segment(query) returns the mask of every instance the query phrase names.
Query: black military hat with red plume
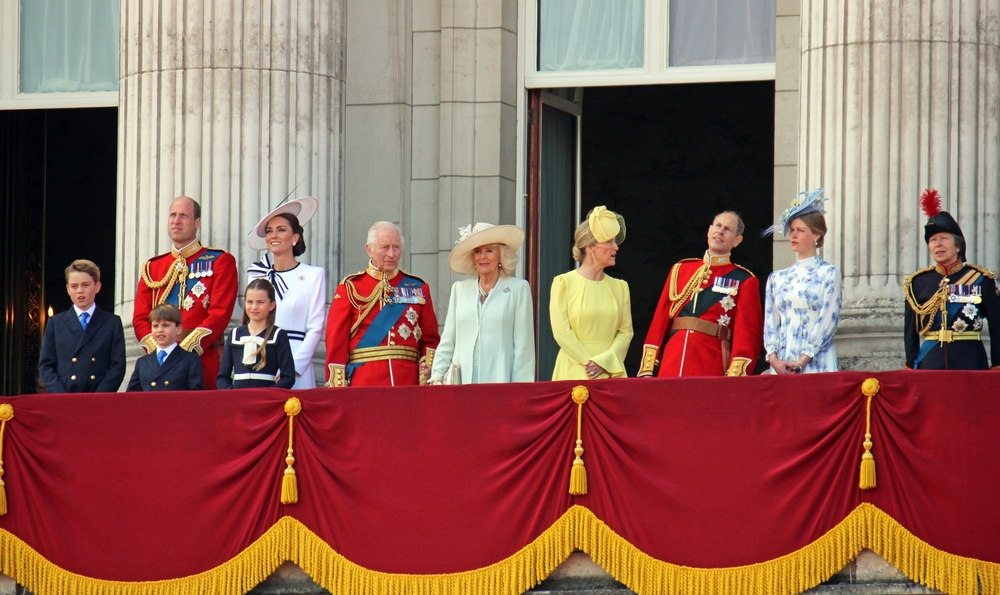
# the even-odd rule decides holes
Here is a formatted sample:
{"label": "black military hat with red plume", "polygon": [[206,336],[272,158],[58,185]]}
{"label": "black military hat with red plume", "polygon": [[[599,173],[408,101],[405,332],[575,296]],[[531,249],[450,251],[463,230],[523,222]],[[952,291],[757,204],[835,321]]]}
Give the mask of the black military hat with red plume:
{"label": "black military hat with red plume", "polygon": [[[946,211],[941,210],[942,197],[936,189],[926,189],[920,198],[920,203],[924,212],[929,218],[925,226],[925,242],[929,242],[931,237],[939,233],[949,233],[964,238],[963,232],[955,219]],[[959,257],[964,261],[966,257],[962,249]]]}

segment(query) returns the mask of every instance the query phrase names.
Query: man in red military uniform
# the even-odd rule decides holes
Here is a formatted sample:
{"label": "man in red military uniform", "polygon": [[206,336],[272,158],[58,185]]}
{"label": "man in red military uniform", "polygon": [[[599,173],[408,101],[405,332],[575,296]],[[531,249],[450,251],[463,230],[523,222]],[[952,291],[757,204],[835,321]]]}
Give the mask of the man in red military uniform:
{"label": "man in red military uniform", "polygon": [[670,272],[645,341],[643,356],[638,376],[744,376],[752,374],[762,345],[763,325],[758,280],[750,271],[731,262],[730,253],[742,240],[744,225],[737,213],[723,212],[716,217],[708,232],[708,249],[702,259],[686,259],[674,265]]}
{"label": "man in red military uniform", "polygon": [[439,339],[438,326],[428,285],[421,279],[398,269],[403,243],[400,231],[393,223],[383,221],[372,225],[365,248],[371,260],[366,270],[347,277],[339,284],[329,312],[326,341],[327,387],[358,386],[393,386],[425,384],[425,371],[430,369]]}
{"label": "man in red military uniform", "polygon": [[135,334],[148,354],[156,350],[156,344],[152,337],[149,316],[152,308],[166,302],[178,306],[182,313],[182,329],[178,336],[181,348],[200,354],[205,388],[215,390],[220,358],[215,344],[221,346],[234,309],[237,294],[238,276],[234,256],[220,249],[203,247],[196,238],[200,227],[200,205],[190,197],[180,196],[172,202],[168,219],[168,234],[173,243],[171,251],[154,257],[143,264],[134,305],[133,326]]}

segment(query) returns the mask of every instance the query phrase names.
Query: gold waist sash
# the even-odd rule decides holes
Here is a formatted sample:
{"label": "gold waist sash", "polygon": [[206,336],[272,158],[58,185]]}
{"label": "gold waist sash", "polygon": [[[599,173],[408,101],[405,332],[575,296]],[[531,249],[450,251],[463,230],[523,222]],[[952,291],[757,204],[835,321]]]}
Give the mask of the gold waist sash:
{"label": "gold waist sash", "polygon": [[981,332],[958,332],[945,329],[941,330],[928,332],[923,335],[924,341],[933,341],[937,342],[950,343],[955,341],[968,340],[981,341]]}
{"label": "gold waist sash", "polygon": [[419,362],[419,353],[416,348],[408,346],[378,346],[374,347],[357,349],[351,352],[349,358],[348,363],[363,363],[375,361],[390,360],[403,360],[415,362]]}

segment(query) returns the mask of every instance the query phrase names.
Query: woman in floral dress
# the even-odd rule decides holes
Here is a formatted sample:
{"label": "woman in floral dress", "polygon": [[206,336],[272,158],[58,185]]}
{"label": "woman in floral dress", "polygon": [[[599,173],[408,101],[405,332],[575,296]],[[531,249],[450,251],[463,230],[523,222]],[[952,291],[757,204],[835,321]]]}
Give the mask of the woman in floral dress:
{"label": "woman in floral dress", "polygon": [[[790,267],[772,273],[767,280],[764,319],[764,342],[771,374],[830,372],[839,370],[833,340],[839,319],[842,299],[842,283],[840,269],[821,258],[817,252],[822,246],[827,229],[822,204],[827,198],[820,198],[824,190],[818,189],[808,193],[804,192],[781,217],[781,224],[797,257],[796,263]],[[764,233],[775,231],[776,226]]]}

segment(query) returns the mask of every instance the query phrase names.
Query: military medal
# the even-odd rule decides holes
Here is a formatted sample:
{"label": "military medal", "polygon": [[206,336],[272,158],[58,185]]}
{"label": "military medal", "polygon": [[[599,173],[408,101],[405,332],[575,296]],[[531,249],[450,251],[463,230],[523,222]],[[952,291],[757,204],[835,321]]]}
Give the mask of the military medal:
{"label": "military medal", "polygon": [[735,296],[738,294],[739,280],[722,277],[716,277],[712,289],[713,292],[725,294],[729,296]]}

